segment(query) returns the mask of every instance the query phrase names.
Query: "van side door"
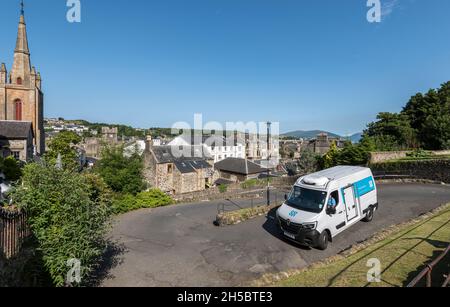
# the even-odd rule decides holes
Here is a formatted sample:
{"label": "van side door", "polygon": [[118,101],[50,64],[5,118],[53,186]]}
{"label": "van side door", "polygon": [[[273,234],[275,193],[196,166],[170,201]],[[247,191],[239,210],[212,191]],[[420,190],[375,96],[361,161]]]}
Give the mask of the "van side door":
{"label": "van side door", "polygon": [[330,224],[329,226],[331,231],[334,236],[343,230],[344,230],[346,225],[347,225],[346,221],[346,217],[345,206],[343,199],[340,194],[338,190],[336,190],[330,194],[330,196],[329,200],[334,199],[336,203],[335,210],[336,210],[335,214],[331,215],[329,215],[331,220],[330,219]]}

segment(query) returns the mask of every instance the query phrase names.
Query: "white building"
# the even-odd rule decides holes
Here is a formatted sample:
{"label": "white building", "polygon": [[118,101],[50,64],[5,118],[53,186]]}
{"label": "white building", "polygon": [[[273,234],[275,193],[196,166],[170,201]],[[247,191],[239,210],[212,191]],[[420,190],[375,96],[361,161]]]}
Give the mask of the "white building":
{"label": "white building", "polygon": [[198,141],[194,135],[190,137],[183,135],[177,137],[168,144],[170,146],[186,146],[203,145],[207,152],[206,154],[212,158],[215,163],[222,161],[228,158],[237,158],[246,159],[246,152],[245,141],[233,137],[227,138],[220,136],[198,136]]}

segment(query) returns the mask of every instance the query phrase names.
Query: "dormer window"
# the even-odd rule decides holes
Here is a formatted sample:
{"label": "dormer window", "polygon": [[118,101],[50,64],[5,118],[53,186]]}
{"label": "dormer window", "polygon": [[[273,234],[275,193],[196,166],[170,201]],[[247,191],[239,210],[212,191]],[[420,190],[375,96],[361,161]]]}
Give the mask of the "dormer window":
{"label": "dormer window", "polygon": [[19,77],[19,79],[18,77],[16,81],[17,85],[22,85],[23,81],[22,78]]}

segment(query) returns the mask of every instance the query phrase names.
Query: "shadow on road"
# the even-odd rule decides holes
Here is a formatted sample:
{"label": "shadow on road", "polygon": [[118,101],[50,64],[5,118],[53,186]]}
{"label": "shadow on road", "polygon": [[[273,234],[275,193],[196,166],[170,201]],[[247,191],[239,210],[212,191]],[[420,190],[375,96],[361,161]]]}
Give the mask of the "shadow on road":
{"label": "shadow on road", "polygon": [[99,266],[92,275],[91,279],[88,283],[90,287],[99,287],[105,280],[114,278],[114,276],[110,275],[111,270],[123,263],[123,257],[126,252],[125,246],[116,242],[109,242],[106,250],[102,257],[102,260]]}

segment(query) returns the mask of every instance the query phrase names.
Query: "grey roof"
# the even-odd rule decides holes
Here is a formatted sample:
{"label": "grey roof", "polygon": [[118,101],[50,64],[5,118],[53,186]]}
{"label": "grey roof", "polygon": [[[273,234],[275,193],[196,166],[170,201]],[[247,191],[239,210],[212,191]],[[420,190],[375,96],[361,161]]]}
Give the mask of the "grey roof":
{"label": "grey roof", "polygon": [[[173,163],[176,167],[181,173],[190,173],[200,169],[211,168],[211,165],[206,161],[212,159],[208,154],[203,146],[190,146],[186,147],[170,146],[157,146],[152,148],[152,151],[156,159],[157,163],[162,164]],[[190,155],[186,156],[181,155],[184,151],[190,153]],[[181,156],[179,158],[177,151],[178,149]]]}
{"label": "grey roof", "polygon": [[32,131],[32,123],[30,122],[18,121],[0,121],[0,139],[27,139]]}
{"label": "grey roof", "polygon": [[246,175],[257,174],[267,172],[267,169],[262,167],[257,164],[247,160],[248,159],[232,158],[228,158],[215,164],[215,168],[221,171],[223,171],[240,174]]}

